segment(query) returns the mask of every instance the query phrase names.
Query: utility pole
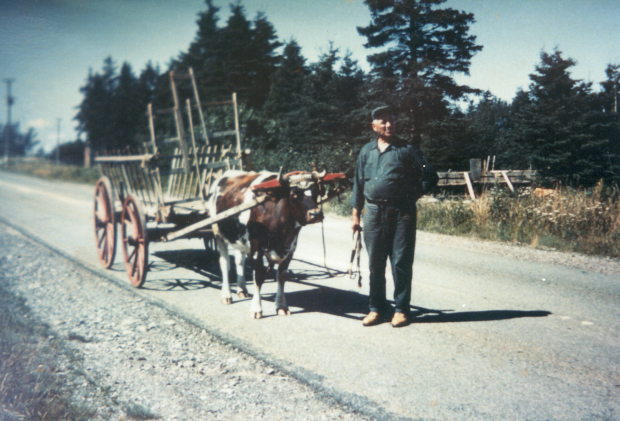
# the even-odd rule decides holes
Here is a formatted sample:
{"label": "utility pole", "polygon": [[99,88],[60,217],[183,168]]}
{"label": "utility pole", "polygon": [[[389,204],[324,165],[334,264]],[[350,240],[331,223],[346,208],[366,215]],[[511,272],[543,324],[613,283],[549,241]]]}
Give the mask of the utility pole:
{"label": "utility pole", "polygon": [[15,79],[6,78],[4,81],[7,86],[7,124],[5,129],[6,133],[6,137],[5,160],[8,162],[9,157],[10,143],[12,135],[11,120],[11,108],[14,102],[14,98],[11,95],[11,86]]}
{"label": "utility pole", "polygon": [[60,130],[61,118],[58,118],[57,121],[57,139],[56,158],[56,165],[60,164],[59,163],[60,142]]}
{"label": "utility pole", "polygon": [[614,113],[617,113],[618,111],[618,95],[617,91],[618,79],[617,77],[616,80],[614,82]]}

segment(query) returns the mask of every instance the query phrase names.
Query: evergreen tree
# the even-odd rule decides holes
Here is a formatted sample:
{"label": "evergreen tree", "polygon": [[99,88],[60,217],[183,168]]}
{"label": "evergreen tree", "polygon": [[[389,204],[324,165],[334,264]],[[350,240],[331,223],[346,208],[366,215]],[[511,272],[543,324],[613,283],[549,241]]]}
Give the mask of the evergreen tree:
{"label": "evergreen tree", "polygon": [[24,156],[31,152],[34,147],[39,144],[35,130],[31,126],[26,133],[20,132],[19,123],[0,125],[0,154],[5,155],[8,141],[9,147],[9,157]]}
{"label": "evergreen tree", "polygon": [[251,68],[252,58],[252,54],[250,50],[252,42],[252,36],[251,23],[246,19],[244,8],[238,3],[231,5],[231,14],[225,27],[221,29],[220,42],[220,49],[221,53],[219,58],[222,64],[225,74],[224,85],[224,89],[230,93],[236,91],[238,96],[246,100],[249,96],[251,83],[249,77],[254,69]]}
{"label": "evergreen tree", "polygon": [[389,102],[400,111],[398,121],[401,133],[418,141],[421,134],[432,134],[437,127],[437,122],[449,115],[448,101],[461,99],[465,94],[478,92],[466,86],[458,85],[453,78],[454,73],[468,74],[471,58],[483,48],[475,43],[476,37],[468,34],[470,25],[474,22],[474,15],[448,8],[436,8],[447,0],[364,0],[371,12],[372,23],[366,27],[358,27],[358,32],[367,38],[366,48],[379,48],[383,50],[368,57],[375,78],[373,98],[378,102]]}
{"label": "evergreen tree", "polygon": [[464,151],[464,157],[468,160],[472,158],[487,159],[485,158],[496,156],[497,160],[505,147],[505,133],[509,116],[510,108],[506,102],[493,96],[490,92],[485,92],[480,99],[478,103],[469,107],[466,115],[467,123],[467,140],[465,145],[460,149]]}
{"label": "evergreen tree", "polygon": [[[227,92],[222,88],[227,77],[223,66],[221,46],[221,31],[218,27],[218,16],[219,8],[214,6],[211,0],[205,0],[207,10],[199,13],[199,18],[197,22],[198,30],[195,39],[190,45],[188,51],[180,55],[178,59],[171,61],[170,70],[179,71],[186,71],[192,67],[196,77],[199,91],[204,100],[216,100],[227,99],[231,92]],[[169,80],[167,85],[161,87],[164,96],[170,98]]]}
{"label": "evergreen tree", "polygon": [[82,102],[78,108],[79,110],[74,119],[78,121],[78,134],[84,133],[86,134],[94,152],[119,148],[121,145],[115,139],[115,131],[114,122],[110,120],[110,116],[114,115],[114,109],[113,96],[116,80],[116,68],[111,57],[104,59],[104,65],[102,73],[93,73],[92,68],[89,72],[86,85],[80,88],[80,91],[84,97]]}
{"label": "evergreen tree", "polygon": [[197,80],[199,91],[204,100],[211,101],[229,99],[232,92],[236,92],[240,101],[247,103],[251,107],[260,107],[268,96],[270,79],[274,72],[279,58],[276,52],[281,45],[277,40],[275,30],[263,14],[259,13],[254,21],[250,22],[246,17],[244,8],[239,2],[231,5],[231,13],[224,27],[218,27],[218,8],[213,5],[211,0],[206,0],[207,10],[199,14],[198,33],[188,50],[171,63],[170,70],[187,71],[189,67],[193,68]]}
{"label": "evergreen tree", "polygon": [[159,67],[153,67],[152,63],[149,61],[141,73],[138,82],[139,85],[140,101],[144,104],[154,103],[157,99],[156,95],[160,82],[161,77]]}
{"label": "evergreen tree", "polygon": [[285,46],[279,66],[274,74],[269,92],[258,120],[254,126],[254,130],[248,133],[253,143],[252,148],[262,151],[255,155],[264,155],[257,159],[253,158],[253,162],[260,166],[273,170],[277,170],[279,166],[292,167],[296,165],[300,152],[308,142],[307,133],[302,126],[307,122],[308,88],[308,80],[309,70],[305,63],[306,59],[301,55],[301,49],[295,40],[291,40]]}
{"label": "evergreen tree", "polygon": [[510,143],[505,159],[523,167],[530,165],[545,175],[557,178],[567,183],[578,185],[591,185],[605,176],[607,165],[605,161],[606,152],[610,147],[610,139],[601,136],[599,128],[601,121],[601,113],[592,90],[591,84],[572,79],[569,69],[577,63],[572,59],[564,59],[561,52],[556,48],[553,54],[541,52],[541,63],[537,65],[535,73],[530,75],[531,82],[529,92],[522,92],[517,95],[512,106],[513,111],[507,136]]}
{"label": "evergreen tree", "polygon": [[125,62],[122,66],[114,88],[112,99],[113,107],[113,112],[110,116],[115,128],[115,133],[116,141],[122,145],[139,145],[138,138],[138,134],[145,131],[147,127],[146,108],[138,79],[134,75],[130,65]]}
{"label": "evergreen tree", "polygon": [[279,42],[274,27],[266,18],[262,13],[259,13],[254,20],[251,38],[246,52],[248,57],[246,75],[248,82],[248,87],[249,91],[247,101],[248,106],[255,108],[260,108],[266,100],[269,92],[272,77],[276,70],[280,57],[276,52],[283,44]]}
{"label": "evergreen tree", "polygon": [[300,47],[295,40],[292,40],[285,45],[280,63],[274,74],[267,100],[264,106],[265,110],[267,116],[274,116],[281,113],[291,112],[298,106],[303,99],[304,87],[309,70],[306,66],[306,59],[302,56]]}
{"label": "evergreen tree", "polygon": [[104,65],[101,73],[93,73],[91,68],[86,84],[80,90],[84,96],[82,103],[78,107],[78,112],[74,119],[78,121],[78,132],[86,134],[93,151],[98,152],[129,148],[134,149],[142,146],[142,141],[146,140],[148,129],[146,115],[147,105],[153,98],[153,87],[157,82],[157,72],[149,63],[138,80],[128,63],[123,63],[119,74],[112,58],[108,57],[104,61]]}
{"label": "evergreen tree", "polygon": [[300,169],[309,169],[311,161],[333,170],[344,171],[353,166],[355,157],[351,152],[360,138],[360,127],[368,128],[368,116],[364,115],[362,125],[354,114],[362,102],[360,98],[364,83],[364,74],[348,53],[343,60],[333,45],[320,57],[318,62],[307,65],[297,41],[291,40],[285,47],[280,65],[273,78],[269,95],[260,115],[260,120],[256,126],[263,129],[253,135],[254,149],[258,149],[262,165],[273,170],[283,165],[287,170]]}
{"label": "evergreen tree", "polygon": [[602,89],[597,96],[598,113],[596,121],[592,128],[595,133],[597,138],[607,140],[607,145],[601,152],[603,162],[603,169],[606,179],[616,183],[620,182],[620,115],[618,112],[618,89],[620,82],[620,65],[616,64],[609,64],[606,70],[607,79],[601,83]]}

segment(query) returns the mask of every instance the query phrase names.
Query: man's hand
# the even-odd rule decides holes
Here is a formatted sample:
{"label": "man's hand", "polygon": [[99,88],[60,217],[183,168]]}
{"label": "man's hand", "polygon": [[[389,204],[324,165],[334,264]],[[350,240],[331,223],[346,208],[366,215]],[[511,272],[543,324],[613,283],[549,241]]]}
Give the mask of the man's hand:
{"label": "man's hand", "polygon": [[352,229],[354,232],[357,231],[361,231],[360,219],[359,210],[355,208],[353,208],[352,213]]}

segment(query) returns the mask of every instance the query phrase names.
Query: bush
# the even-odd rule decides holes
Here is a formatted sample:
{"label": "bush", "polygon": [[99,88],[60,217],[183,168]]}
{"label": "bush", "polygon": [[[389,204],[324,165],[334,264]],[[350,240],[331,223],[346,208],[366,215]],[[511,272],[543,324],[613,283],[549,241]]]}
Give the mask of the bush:
{"label": "bush", "polygon": [[418,228],[422,230],[447,234],[468,235],[484,239],[519,242],[538,247],[542,246],[577,252],[615,257],[620,257],[620,206],[617,187],[604,188],[602,182],[590,190],[564,188],[556,190],[552,195],[543,198],[533,197],[531,189],[524,189],[515,194],[505,190],[494,189],[474,201],[456,200],[422,200],[418,206]]}

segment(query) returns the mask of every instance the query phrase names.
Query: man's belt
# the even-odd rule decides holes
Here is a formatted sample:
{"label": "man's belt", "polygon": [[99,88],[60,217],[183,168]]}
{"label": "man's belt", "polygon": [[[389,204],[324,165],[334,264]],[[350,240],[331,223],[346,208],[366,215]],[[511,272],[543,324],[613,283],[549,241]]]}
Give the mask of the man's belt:
{"label": "man's belt", "polygon": [[408,200],[401,198],[393,199],[375,200],[371,200],[367,198],[366,197],[366,202],[374,205],[388,207],[401,207],[408,206],[410,202]]}

